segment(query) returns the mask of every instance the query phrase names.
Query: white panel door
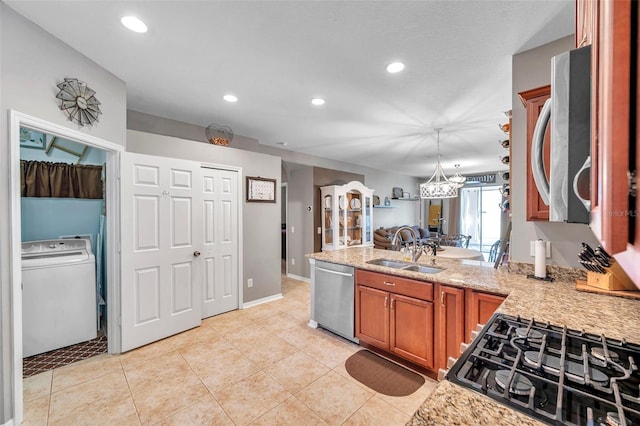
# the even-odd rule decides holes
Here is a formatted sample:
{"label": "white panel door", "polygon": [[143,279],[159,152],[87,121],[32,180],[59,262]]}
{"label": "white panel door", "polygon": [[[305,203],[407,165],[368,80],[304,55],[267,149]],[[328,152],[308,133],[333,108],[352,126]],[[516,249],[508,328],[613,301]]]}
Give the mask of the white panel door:
{"label": "white panel door", "polygon": [[121,248],[122,270],[121,306],[122,312],[122,350],[126,351],[200,325],[202,305],[202,262],[198,252],[202,250],[202,180],[200,164],[194,162],[124,152],[121,158]]}
{"label": "white panel door", "polygon": [[233,310],[238,308],[239,277],[238,210],[239,195],[237,189],[238,173],[234,171],[206,168],[202,168],[202,174],[204,230],[203,235],[204,278],[203,291],[203,304],[202,317],[204,318]]}

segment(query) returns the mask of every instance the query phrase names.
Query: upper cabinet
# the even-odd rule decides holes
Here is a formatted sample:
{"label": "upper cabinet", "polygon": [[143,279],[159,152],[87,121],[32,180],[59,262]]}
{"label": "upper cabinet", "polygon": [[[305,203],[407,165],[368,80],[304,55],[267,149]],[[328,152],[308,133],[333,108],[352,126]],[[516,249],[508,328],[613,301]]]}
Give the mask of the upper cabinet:
{"label": "upper cabinet", "polygon": [[344,185],[336,185],[321,187],[321,199],[323,212],[322,223],[322,250],[334,250],[342,248],[357,246],[373,246],[373,227],[372,223],[373,209],[373,190],[368,188],[358,181],[353,181]]}
{"label": "upper cabinet", "polygon": [[[545,101],[550,98],[551,88],[549,84],[545,86],[518,93],[526,110],[527,136],[527,146],[526,151],[527,155],[526,210],[526,220],[531,221],[549,221],[549,207],[545,204],[540,196],[531,171],[531,148],[535,126]],[[549,176],[550,168],[550,126],[548,126],[544,136],[543,157],[543,162],[547,176]]]}
{"label": "upper cabinet", "polygon": [[638,2],[630,0],[576,0],[576,45],[592,44],[592,55],[591,69],[592,75],[591,103],[592,107],[591,176],[591,216],[590,227],[609,253],[613,254],[634,282],[640,283],[640,222],[638,218],[640,207],[635,187],[635,179],[640,161],[639,148],[640,132],[638,124],[640,84],[638,80],[639,44],[637,31],[640,11]]}

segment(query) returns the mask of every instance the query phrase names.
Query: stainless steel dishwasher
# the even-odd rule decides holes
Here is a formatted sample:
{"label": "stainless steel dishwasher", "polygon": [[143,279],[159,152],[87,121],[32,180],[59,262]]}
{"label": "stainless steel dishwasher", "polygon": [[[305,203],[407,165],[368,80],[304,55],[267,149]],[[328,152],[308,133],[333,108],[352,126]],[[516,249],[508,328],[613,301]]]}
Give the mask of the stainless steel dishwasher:
{"label": "stainless steel dishwasher", "polygon": [[356,343],[360,341],[355,337],[354,276],[354,268],[349,266],[336,264],[320,261],[315,261],[314,305],[315,320],[320,326]]}

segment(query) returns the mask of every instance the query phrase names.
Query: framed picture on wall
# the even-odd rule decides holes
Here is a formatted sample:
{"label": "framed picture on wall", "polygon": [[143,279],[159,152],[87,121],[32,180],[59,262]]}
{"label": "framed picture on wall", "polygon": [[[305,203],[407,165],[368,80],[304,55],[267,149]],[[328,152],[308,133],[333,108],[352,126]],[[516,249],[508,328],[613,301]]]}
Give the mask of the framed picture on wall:
{"label": "framed picture on wall", "polygon": [[246,202],[257,202],[276,203],[276,179],[263,178],[259,177],[246,177]]}

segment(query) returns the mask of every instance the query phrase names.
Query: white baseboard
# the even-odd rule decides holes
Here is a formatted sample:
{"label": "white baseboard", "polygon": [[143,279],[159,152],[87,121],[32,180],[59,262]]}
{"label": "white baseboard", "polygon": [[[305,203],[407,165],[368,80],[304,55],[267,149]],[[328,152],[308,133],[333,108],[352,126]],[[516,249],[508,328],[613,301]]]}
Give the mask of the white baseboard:
{"label": "white baseboard", "polygon": [[319,326],[319,324],[315,321],[310,319],[307,325],[312,328],[317,329]]}
{"label": "white baseboard", "polygon": [[310,278],[304,277],[289,273],[287,273],[287,277],[290,278],[305,282],[309,283],[311,282]]}
{"label": "white baseboard", "polygon": [[1,426],[14,426],[14,424],[13,419],[9,419],[7,422],[2,425],[0,425]]}
{"label": "white baseboard", "polygon": [[277,300],[284,298],[283,297],[281,293],[278,294],[258,299],[245,303],[243,303],[243,305],[242,309],[244,309],[259,305],[265,303]]}

